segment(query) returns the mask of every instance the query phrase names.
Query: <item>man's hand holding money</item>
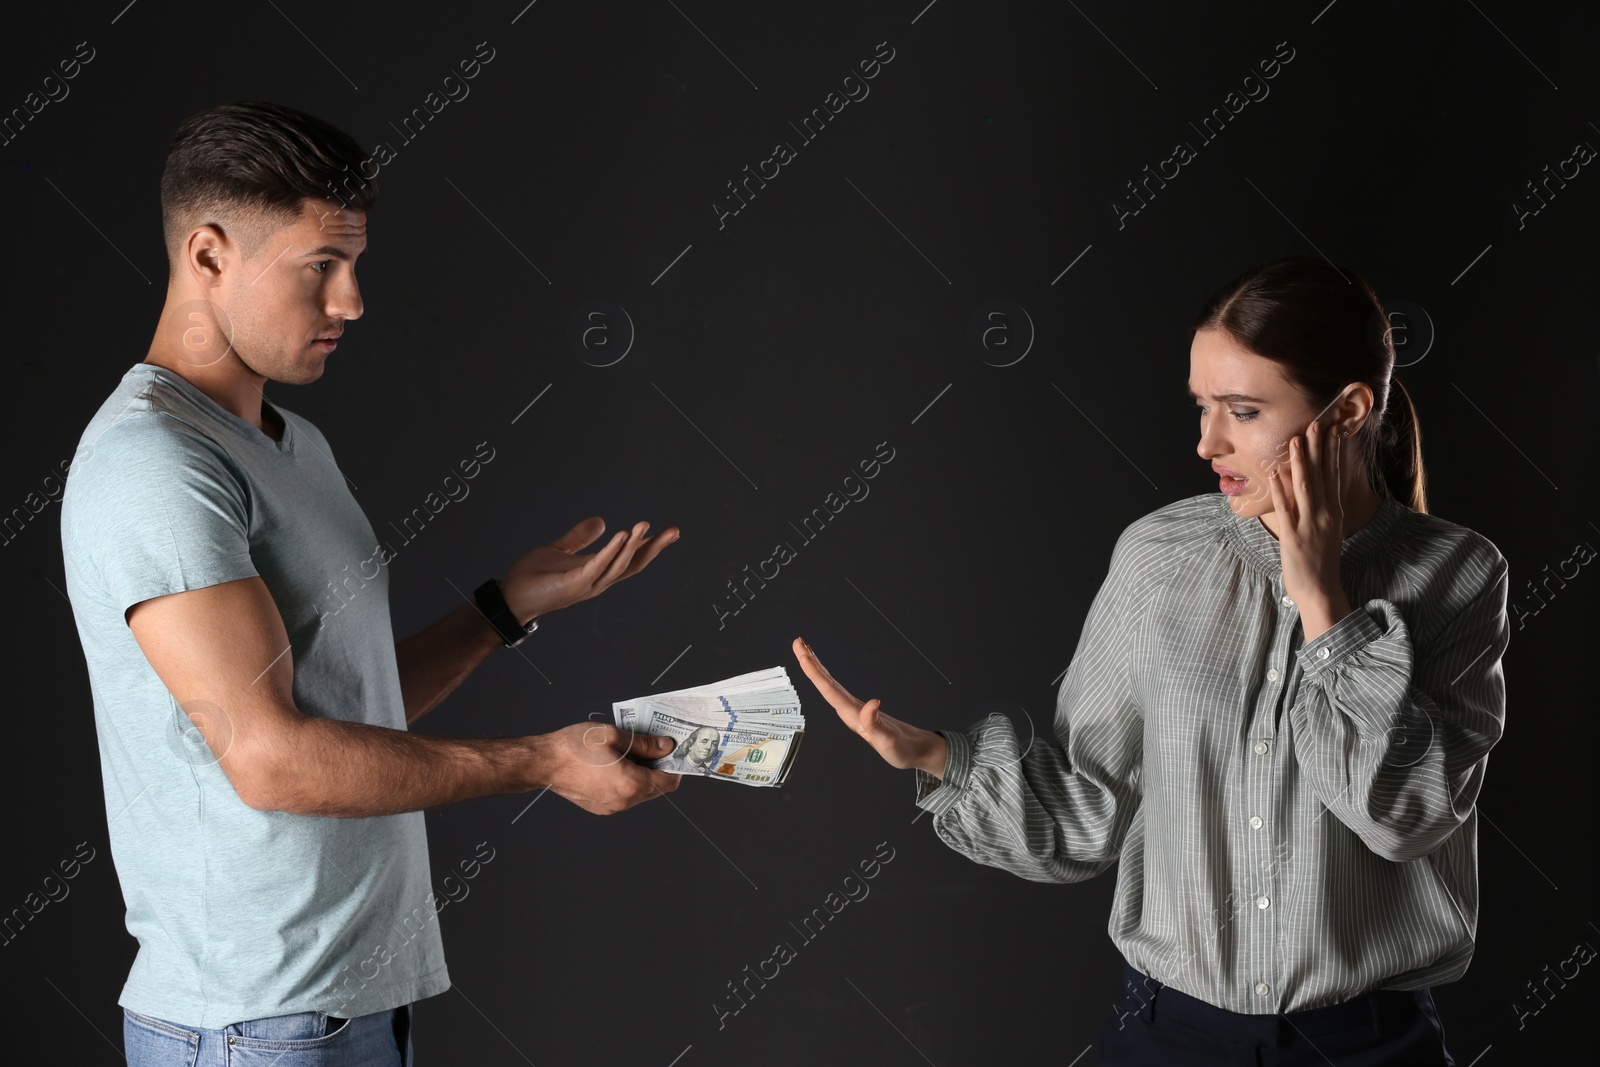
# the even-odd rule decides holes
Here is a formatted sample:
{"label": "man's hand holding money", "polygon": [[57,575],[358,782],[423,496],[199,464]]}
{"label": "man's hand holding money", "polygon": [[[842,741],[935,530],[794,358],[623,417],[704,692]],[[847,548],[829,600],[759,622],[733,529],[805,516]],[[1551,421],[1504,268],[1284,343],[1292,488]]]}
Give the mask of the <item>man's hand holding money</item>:
{"label": "man's hand holding money", "polygon": [[673,751],[672,738],[632,733],[609,723],[580,722],[550,733],[528,739],[536,744],[535,762],[541,769],[542,784],[587,811],[601,815],[613,814],[677,788],[681,777],[647,768],[634,761],[657,759]]}

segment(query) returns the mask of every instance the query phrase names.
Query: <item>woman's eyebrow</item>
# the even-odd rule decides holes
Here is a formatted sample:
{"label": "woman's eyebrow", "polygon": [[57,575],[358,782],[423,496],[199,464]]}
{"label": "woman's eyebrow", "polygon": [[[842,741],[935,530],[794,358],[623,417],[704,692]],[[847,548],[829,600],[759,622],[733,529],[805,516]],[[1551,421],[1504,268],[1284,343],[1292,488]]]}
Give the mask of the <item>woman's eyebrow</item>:
{"label": "woman's eyebrow", "polygon": [[[1267,403],[1267,400],[1236,392],[1224,394],[1214,394],[1209,398],[1221,402],[1242,402]],[[1199,399],[1199,395],[1186,383],[1185,390],[1185,397],[1192,399]]]}

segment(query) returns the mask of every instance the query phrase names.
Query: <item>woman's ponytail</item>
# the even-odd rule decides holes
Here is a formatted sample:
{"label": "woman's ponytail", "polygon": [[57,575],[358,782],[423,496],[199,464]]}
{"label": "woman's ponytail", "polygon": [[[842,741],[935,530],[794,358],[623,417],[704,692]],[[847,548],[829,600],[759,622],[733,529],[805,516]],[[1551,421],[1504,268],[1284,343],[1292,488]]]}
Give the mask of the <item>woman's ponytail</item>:
{"label": "woman's ponytail", "polygon": [[1421,434],[1414,405],[1407,390],[1398,377],[1390,375],[1391,394],[1378,428],[1376,448],[1377,463],[1384,485],[1374,486],[1375,490],[1387,493],[1416,512],[1426,513],[1426,478],[1422,458]]}

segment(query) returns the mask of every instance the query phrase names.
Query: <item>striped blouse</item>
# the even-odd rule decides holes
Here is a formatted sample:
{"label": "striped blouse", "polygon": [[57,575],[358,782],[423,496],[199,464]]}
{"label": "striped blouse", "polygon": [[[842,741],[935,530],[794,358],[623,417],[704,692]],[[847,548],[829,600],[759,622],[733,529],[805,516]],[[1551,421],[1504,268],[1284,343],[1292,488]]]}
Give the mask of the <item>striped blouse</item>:
{"label": "striped blouse", "polygon": [[1136,520],[1121,533],[1056,698],[1054,733],[1021,744],[1008,718],[994,714],[964,732],[948,731],[949,758],[943,781],[917,771],[918,798],[943,842],[969,858],[1036,881],[1069,882],[1092,878],[1120,859],[1109,935],[1130,964],[1174,988],[1235,1013],[1295,1012],[1341,1002],[1377,988],[1414,989],[1458,979],[1472,956],[1478,908],[1475,806],[1490,750],[1502,734],[1505,702],[1501,659],[1509,641],[1507,563],[1492,541],[1466,528],[1384,498],[1376,514],[1341,544],[1340,573],[1352,612],[1308,644],[1283,584],[1278,541],[1257,518],[1236,518],[1225,496],[1214,493],[1176,501]]}

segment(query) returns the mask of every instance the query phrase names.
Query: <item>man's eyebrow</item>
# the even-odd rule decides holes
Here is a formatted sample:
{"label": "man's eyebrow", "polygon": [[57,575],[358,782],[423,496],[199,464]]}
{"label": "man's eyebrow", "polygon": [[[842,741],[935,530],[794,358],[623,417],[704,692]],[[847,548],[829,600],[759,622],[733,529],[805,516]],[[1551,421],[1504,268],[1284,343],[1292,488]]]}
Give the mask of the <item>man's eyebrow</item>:
{"label": "man's eyebrow", "polygon": [[353,259],[345,249],[332,245],[324,245],[302,253],[303,256],[331,256],[346,262]]}
{"label": "man's eyebrow", "polygon": [[[1221,402],[1242,402],[1267,403],[1267,400],[1235,392],[1224,394],[1215,394],[1209,398]],[[1186,383],[1185,390],[1185,396],[1191,399],[1199,399],[1199,395]]]}

